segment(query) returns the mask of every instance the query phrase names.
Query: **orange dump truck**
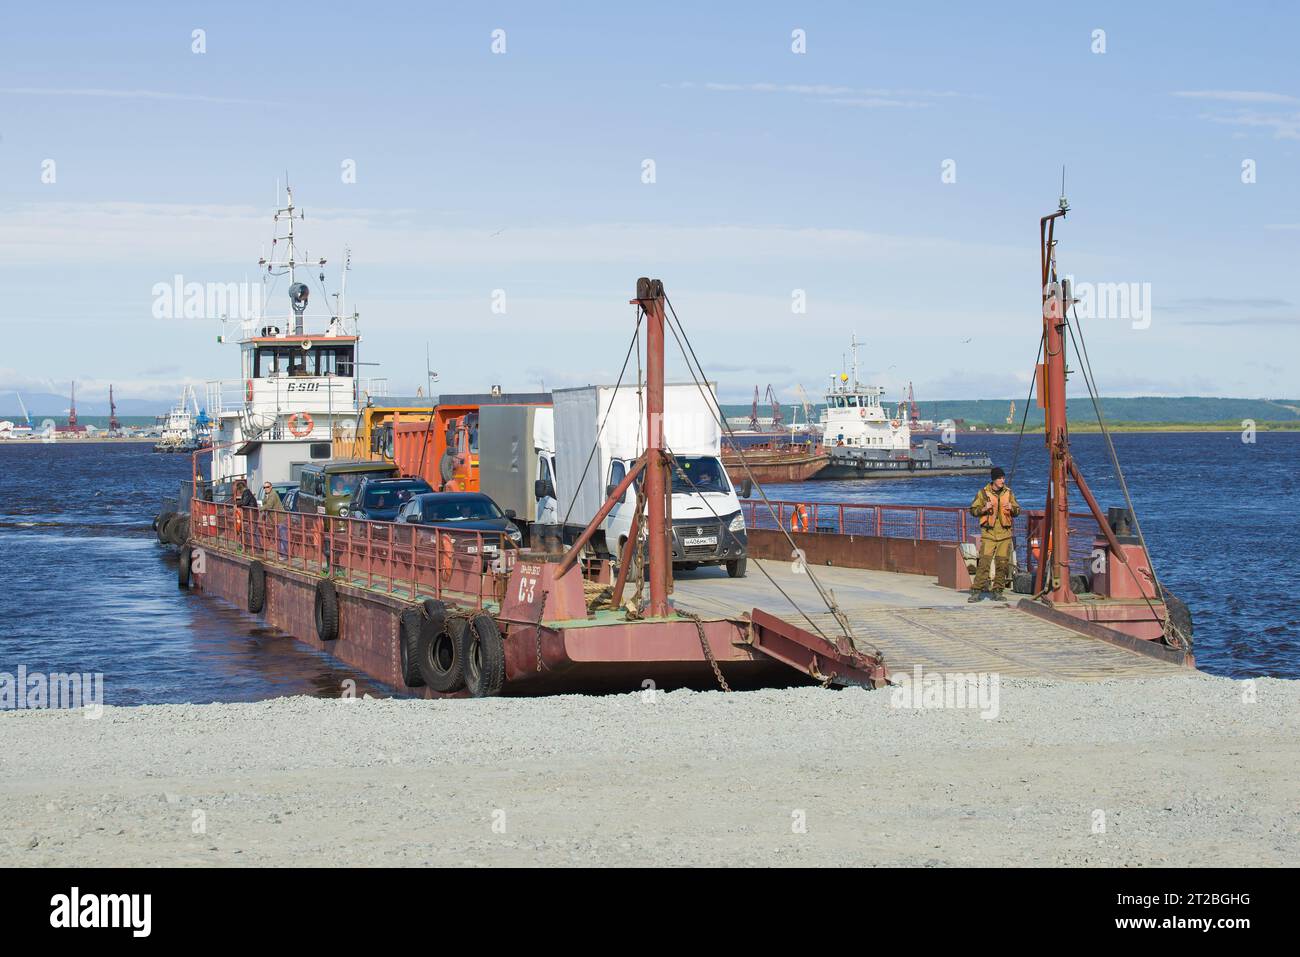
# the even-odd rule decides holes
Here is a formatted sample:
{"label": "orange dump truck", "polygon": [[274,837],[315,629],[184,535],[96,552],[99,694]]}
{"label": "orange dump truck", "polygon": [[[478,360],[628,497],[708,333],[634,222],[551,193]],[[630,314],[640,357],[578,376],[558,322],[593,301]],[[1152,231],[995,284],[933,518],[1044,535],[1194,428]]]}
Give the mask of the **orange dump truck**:
{"label": "orange dump truck", "polygon": [[481,408],[486,407],[550,406],[550,393],[482,394],[442,395],[431,416],[412,417],[404,416],[391,424],[392,459],[405,475],[422,477],[437,491],[485,491],[498,497],[491,488],[484,488],[480,478],[480,434]]}

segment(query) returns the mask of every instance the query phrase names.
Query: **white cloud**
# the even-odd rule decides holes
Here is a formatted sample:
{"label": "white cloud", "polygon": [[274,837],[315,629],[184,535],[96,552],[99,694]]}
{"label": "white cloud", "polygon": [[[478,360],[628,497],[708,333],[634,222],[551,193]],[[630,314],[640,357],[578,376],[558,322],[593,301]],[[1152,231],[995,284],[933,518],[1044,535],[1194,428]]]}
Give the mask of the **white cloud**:
{"label": "white cloud", "polygon": [[686,81],[675,85],[681,89],[701,89],[709,91],[772,94],[784,94],[820,98],[832,104],[865,107],[924,108],[930,106],[933,100],[945,98],[968,97],[973,95],[949,90],[938,91],[902,89],[862,88],[825,84],[779,84],[763,82],[742,83],[726,82],[709,82],[697,83]]}
{"label": "white cloud", "polygon": [[1175,91],[1172,95],[1178,97],[1242,103],[1269,103],[1286,104],[1300,102],[1300,99],[1290,95],[1263,91],[1202,90],[1200,91]]}
{"label": "white cloud", "polygon": [[[1020,254],[1017,250],[933,237],[884,234],[855,229],[723,224],[695,226],[618,222],[514,227],[494,237],[481,227],[431,227],[411,213],[353,209],[312,209],[308,229],[300,232],[299,247],[306,259],[322,256],[335,263],[345,244],[355,249],[355,260],[401,264],[502,265],[546,263],[599,263],[660,264],[712,262],[856,262],[904,257],[917,260],[925,252]],[[0,221],[0,254],[7,265],[45,265],[71,261],[90,263],[153,261],[162,264],[198,259],[206,263],[252,262],[269,231],[266,212],[253,207],[106,202],[102,203],[29,203],[8,207]]]}
{"label": "white cloud", "polygon": [[164,101],[178,101],[267,106],[271,104],[266,101],[185,93],[137,89],[77,88],[55,88],[11,87],[0,89],[0,94],[26,96],[84,97],[123,99],[142,99]]}

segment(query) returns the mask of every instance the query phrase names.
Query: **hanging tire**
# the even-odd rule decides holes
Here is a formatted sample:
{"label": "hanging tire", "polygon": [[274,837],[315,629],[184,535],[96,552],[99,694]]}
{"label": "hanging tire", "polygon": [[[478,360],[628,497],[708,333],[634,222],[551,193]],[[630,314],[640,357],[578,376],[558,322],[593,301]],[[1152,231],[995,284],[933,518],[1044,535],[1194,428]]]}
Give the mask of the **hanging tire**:
{"label": "hanging tire", "polygon": [[188,545],[182,546],[178,558],[178,587],[181,589],[186,589],[191,585],[192,571],[192,550]]}
{"label": "hanging tire", "polygon": [[163,511],[154,519],[154,527],[160,544],[166,544],[165,532],[166,524],[176,513],[168,511]]}
{"label": "hanging tire", "polygon": [[256,614],[261,613],[265,605],[266,585],[265,567],[260,561],[254,561],[249,566],[248,573],[247,596],[246,607],[249,612]]}
{"label": "hanging tire", "polygon": [[339,613],[337,593],[333,581],[321,580],[316,585],[314,605],[314,616],[316,631],[319,639],[324,642],[336,640],[339,632]]}
{"label": "hanging tire", "polygon": [[1172,595],[1167,595],[1166,604],[1169,611],[1170,620],[1180,633],[1190,640],[1193,635],[1194,623],[1190,610],[1182,600]]}
{"label": "hanging tire", "polygon": [[1071,591],[1075,594],[1085,594],[1091,592],[1091,580],[1087,575],[1078,574],[1070,576],[1070,585]]}
{"label": "hanging tire", "polygon": [[498,696],[505,685],[505,660],[503,639],[495,622],[489,615],[481,613],[474,616],[465,632],[461,645],[464,664],[465,685],[471,696],[477,698]]}
{"label": "hanging tire", "polygon": [[447,619],[443,616],[426,620],[420,635],[417,656],[418,666],[425,685],[435,692],[452,693],[465,688],[464,651],[468,643],[469,621],[462,617]]}
{"label": "hanging tire", "polygon": [[177,531],[181,540],[177,543],[183,545],[189,541],[191,529],[191,522],[189,514],[181,515],[177,524]]}
{"label": "hanging tire", "polygon": [[1161,585],[1157,583],[1154,590],[1156,598],[1166,604],[1171,622],[1179,631],[1190,639],[1193,633],[1193,622],[1190,610],[1184,602]]}
{"label": "hanging tire", "polygon": [[726,569],[729,577],[734,578],[744,578],[747,572],[747,556],[742,558],[726,563]]}
{"label": "hanging tire", "polygon": [[1193,634],[1193,620],[1190,610],[1182,600],[1167,592],[1163,592],[1164,601],[1168,610],[1169,621],[1178,632],[1186,638],[1190,650]]}
{"label": "hanging tire", "polygon": [[411,688],[423,686],[424,682],[418,666],[418,645],[420,636],[425,623],[425,618],[421,609],[413,606],[403,610],[400,616],[398,640],[401,678],[405,686]]}
{"label": "hanging tire", "polygon": [[439,474],[444,484],[450,481],[454,478],[456,458],[453,452],[445,452],[440,460],[439,465]]}

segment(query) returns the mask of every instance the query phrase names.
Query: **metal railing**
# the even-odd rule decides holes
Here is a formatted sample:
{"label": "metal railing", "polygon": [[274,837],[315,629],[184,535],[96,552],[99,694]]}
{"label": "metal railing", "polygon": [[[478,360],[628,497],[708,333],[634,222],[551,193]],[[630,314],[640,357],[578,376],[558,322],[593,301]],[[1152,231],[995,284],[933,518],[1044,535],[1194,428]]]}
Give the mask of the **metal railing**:
{"label": "metal railing", "polygon": [[504,594],[504,582],[518,555],[516,545],[501,533],[454,530],[445,527],[331,517],[309,513],[274,511],[196,500],[192,502],[191,533],[197,545],[214,545],[273,564],[415,599],[423,597],[449,598],[481,608],[488,602],[500,602]]}
{"label": "metal railing", "polygon": [[786,529],[834,534],[847,534],[955,542],[979,540],[978,522],[963,508],[951,506],[771,501],[772,511],[760,500],[746,500],[741,503],[747,529]]}
{"label": "metal railing", "polygon": [[[979,522],[965,507],[953,506],[812,502],[770,500],[771,510],[761,500],[742,500],[741,505],[747,529],[784,529],[829,534],[854,535],[958,543],[978,543],[981,533]],[[1095,538],[1101,531],[1092,513],[1071,513],[1071,566],[1085,568],[1092,562]],[[1025,510],[1014,520],[1013,535],[1019,555],[1026,557],[1032,568],[1033,552],[1029,538],[1031,526],[1041,524],[1043,510]]]}

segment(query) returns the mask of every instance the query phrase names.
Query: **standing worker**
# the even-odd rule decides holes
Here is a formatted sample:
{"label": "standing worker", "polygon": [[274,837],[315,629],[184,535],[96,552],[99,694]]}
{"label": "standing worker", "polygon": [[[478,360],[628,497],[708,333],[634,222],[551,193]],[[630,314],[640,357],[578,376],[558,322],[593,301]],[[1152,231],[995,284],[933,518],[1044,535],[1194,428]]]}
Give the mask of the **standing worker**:
{"label": "standing worker", "polygon": [[264,482],[263,489],[263,496],[261,504],[262,511],[285,511],[282,500],[278,493],[270,482]]}
{"label": "standing worker", "polygon": [[[968,602],[979,602],[987,590],[995,600],[1001,600],[1003,590],[1011,585],[1010,553],[1012,548],[1014,518],[1022,511],[1012,490],[1007,486],[1003,469],[994,466],[990,474],[991,481],[978,492],[970,507],[971,514],[978,518],[981,526],[981,537],[977,568]],[[996,558],[996,577],[990,590],[990,566]]]}
{"label": "standing worker", "polygon": [[[271,512],[286,512],[283,501],[271,482],[264,482],[261,510]],[[278,552],[282,559],[287,557],[287,517],[283,520],[277,516],[274,522],[276,527]]]}

